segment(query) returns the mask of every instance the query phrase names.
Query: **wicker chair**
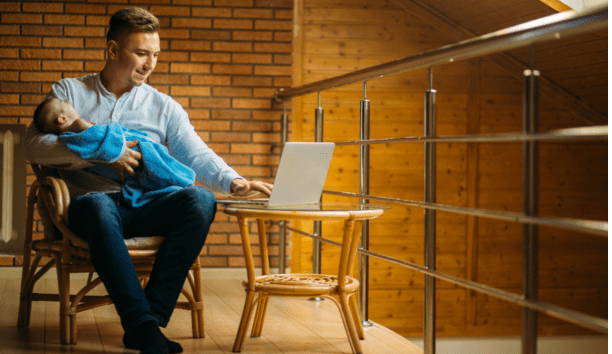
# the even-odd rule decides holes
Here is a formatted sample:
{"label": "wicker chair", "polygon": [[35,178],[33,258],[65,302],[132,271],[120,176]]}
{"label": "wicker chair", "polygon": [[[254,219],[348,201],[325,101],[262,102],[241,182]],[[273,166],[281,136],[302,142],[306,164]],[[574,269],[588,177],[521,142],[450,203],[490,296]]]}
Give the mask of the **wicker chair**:
{"label": "wicker chair", "polygon": [[[62,344],[77,344],[77,313],[112,303],[108,296],[94,295],[86,295],[102,282],[99,278],[93,279],[94,269],[89,257],[88,243],[69,230],[68,209],[71,202],[67,186],[54,169],[32,164],[36,177],[31,187],[27,201],[27,218],[18,323],[18,327],[25,327],[29,326],[32,301],[60,301],[60,340]],[[192,266],[187,278],[190,286],[182,288],[182,293],[187,300],[178,302],[176,308],[190,310],[192,315],[192,333],[194,338],[204,338],[203,293],[201,279],[201,266],[199,256]],[[126,239],[127,247],[143,285],[147,282],[157,252],[164,238],[160,236]],[[34,293],[34,287],[37,281],[54,265],[57,271],[59,294]],[[40,217],[52,221],[45,228],[45,237],[41,240],[32,241],[34,209],[37,204]],[[72,273],[90,273],[86,285],[72,296],[70,293],[70,277]],[[43,267],[38,267],[43,257],[51,257]]]}

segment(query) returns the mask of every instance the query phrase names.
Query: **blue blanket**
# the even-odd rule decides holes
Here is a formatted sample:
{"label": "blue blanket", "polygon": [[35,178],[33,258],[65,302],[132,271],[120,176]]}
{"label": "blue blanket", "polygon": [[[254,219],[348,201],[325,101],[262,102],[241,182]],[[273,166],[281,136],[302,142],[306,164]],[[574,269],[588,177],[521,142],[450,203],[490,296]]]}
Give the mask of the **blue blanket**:
{"label": "blue blanket", "polygon": [[[144,205],[148,202],[184,187],[191,185],[195,182],[195,172],[169,155],[167,148],[150,140],[147,134],[138,130],[129,130],[116,123],[112,123],[108,125],[96,125],[80,133],[65,132],[60,135],[59,140],[65,144],[70,150],[81,158],[94,163],[114,163],[124,154],[126,148],[126,141],[138,140],[139,144],[133,149],[142,153],[142,164],[140,168],[136,169],[137,179],[127,175],[122,186],[122,192],[125,202],[130,206],[136,208]],[[94,172],[108,176],[108,171],[101,173],[94,168]]]}

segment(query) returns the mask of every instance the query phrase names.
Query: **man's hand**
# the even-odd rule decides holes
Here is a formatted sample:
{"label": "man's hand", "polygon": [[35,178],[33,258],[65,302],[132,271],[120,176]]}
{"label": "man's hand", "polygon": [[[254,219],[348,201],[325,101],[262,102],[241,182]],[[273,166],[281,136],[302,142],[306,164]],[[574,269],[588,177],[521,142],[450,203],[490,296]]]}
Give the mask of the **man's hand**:
{"label": "man's hand", "polygon": [[231,193],[237,196],[243,196],[252,191],[256,192],[260,192],[266,195],[266,196],[270,196],[273,186],[272,184],[264,182],[258,181],[248,181],[244,179],[239,178],[233,180],[231,184],[230,189]]}
{"label": "man's hand", "polygon": [[123,156],[117,161],[113,163],[107,164],[109,167],[118,173],[120,181],[124,183],[124,172],[127,172],[131,177],[138,178],[134,169],[139,168],[142,160],[142,155],[140,152],[130,149],[137,146],[139,141],[135,140],[132,141],[126,141],[126,147],[127,147]]}

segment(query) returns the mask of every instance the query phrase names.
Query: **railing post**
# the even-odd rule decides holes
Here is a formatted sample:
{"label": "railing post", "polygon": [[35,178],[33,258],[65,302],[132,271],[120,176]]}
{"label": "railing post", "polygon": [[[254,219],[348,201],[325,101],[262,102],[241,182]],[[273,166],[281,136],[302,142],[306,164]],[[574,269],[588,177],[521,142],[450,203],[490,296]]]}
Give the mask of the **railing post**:
{"label": "railing post", "polygon": [[[526,300],[537,301],[538,283],[538,226],[534,224],[523,224],[523,294]],[[523,205],[524,213],[528,216],[538,216],[538,143],[534,141],[523,142]],[[533,69],[533,44],[531,50],[531,70],[525,70],[525,90],[523,106],[523,132],[533,134],[538,132],[539,113],[538,108],[538,82],[539,72]],[[535,354],[537,350],[537,310],[522,307],[522,354]]]}
{"label": "railing post", "polygon": [[[280,275],[286,272],[285,256],[286,250],[286,229],[287,221],[282,219],[279,223],[279,261],[278,268]],[[281,124],[281,146],[285,147],[284,146],[287,141],[288,133],[288,120],[287,107],[286,101],[283,101],[283,110]]]}
{"label": "railing post", "polygon": [[[435,354],[435,349],[436,310],[435,303],[436,296],[435,279],[433,276],[425,275],[424,290],[424,354]],[[436,142],[426,142],[425,147],[424,182],[425,186],[424,201],[427,203],[436,203]],[[436,210],[425,209],[424,232],[425,237],[424,244],[424,257],[425,267],[430,270],[435,270],[436,266]],[[432,89],[433,76],[432,69],[430,66],[429,71],[429,89],[425,95],[424,137],[434,137],[436,134],[436,91]]]}
{"label": "railing post", "polygon": [[[321,94],[319,91],[318,96],[318,106],[315,110],[315,142],[323,142],[323,123],[324,111],[321,105]],[[313,274],[321,274],[321,244],[320,240],[313,239],[313,252],[312,263],[313,261],[312,270]],[[313,221],[313,233],[318,236],[322,237],[321,221]]]}
{"label": "railing post", "polygon": [[[369,319],[368,309],[369,291],[369,257],[361,253],[359,260],[359,279],[360,283],[359,296],[359,313],[363,326],[372,326],[372,322]],[[365,195],[369,195],[370,191],[370,173],[369,169],[370,165],[370,145],[360,145],[360,194]],[[368,88],[364,80],[363,89],[363,99],[360,104],[360,137],[362,141],[370,140],[370,102],[367,98],[366,88]],[[362,229],[361,248],[365,250],[369,250],[369,220],[364,220]],[[360,203],[369,203],[368,199],[360,199]]]}

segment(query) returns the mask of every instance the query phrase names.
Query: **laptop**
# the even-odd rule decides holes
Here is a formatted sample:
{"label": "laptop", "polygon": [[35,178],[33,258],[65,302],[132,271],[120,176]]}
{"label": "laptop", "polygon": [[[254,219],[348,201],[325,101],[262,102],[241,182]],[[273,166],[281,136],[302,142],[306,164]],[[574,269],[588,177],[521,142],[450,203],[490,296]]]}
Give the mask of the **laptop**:
{"label": "laptop", "polygon": [[297,142],[287,142],[283,149],[270,198],[244,199],[235,199],[218,200],[220,204],[226,205],[231,204],[244,204],[259,205],[271,207],[311,204],[319,204],[335,146],[335,143],[319,142],[315,143]]}

